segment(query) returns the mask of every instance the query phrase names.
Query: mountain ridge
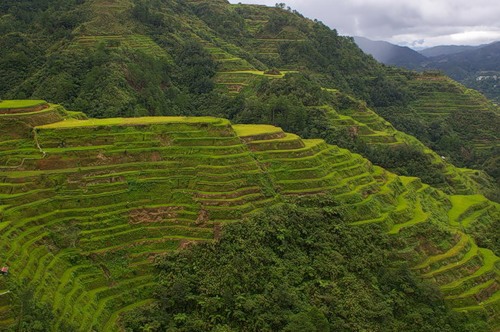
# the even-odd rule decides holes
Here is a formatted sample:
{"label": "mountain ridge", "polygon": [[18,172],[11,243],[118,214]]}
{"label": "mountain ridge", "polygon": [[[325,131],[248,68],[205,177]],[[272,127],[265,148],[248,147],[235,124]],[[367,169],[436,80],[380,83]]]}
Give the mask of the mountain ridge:
{"label": "mountain ridge", "polygon": [[426,48],[422,50],[417,51],[427,57],[433,57],[445,55],[449,55],[459,53],[470,50],[476,49],[487,45],[485,44],[476,46],[464,45],[442,45]]}
{"label": "mountain ridge", "polygon": [[[64,330],[117,330],[121,328],[194,331],[255,329],[254,322],[262,322],[268,330],[291,329],[301,322],[326,322],[330,329],[379,330],[390,325],[395,329],[426,330],[495,330],[498,325],[498,206],[480,194],[495,197],[496,181],[498,108],[476,92],[438,74],[420,74],[383,66],[361,51],[350,38],[292,11],[272,7],[231,5],[226,1],[69,1],[30,1],[0,4],[0,74],[0,92],[3,98],[49,100],[41,109],[30,109],[31,101],[0,101],[0,178],[1,260],[10,266],[9,275],[0,280],[0,304],[0,325],[21,324],[27,329]],[[233,224],[255,238],[255,247],[271,249],[274,264],[295,253],[302,261],[291,264],[305,271],[290,271],[288,262],[277,271],[255,260],[233,262],[237,248],[248,248],[240,236],[220,254],[230,270],[183,265],[183,255],[194,255],[192,262],[206,262],[203,250],[221,251]],[[317,217],[319,229],[354,248],[370,242],[378,254],[354,257],[341,248],[322,253],[313,229],[301,223]],[[262,290],[263,277],[240,286],[234,266],[252,266],[252,275],[286,275],[297,278]],[[307,285],[315,297],[293,301],[296,286]],[[349,305],[367,300],[367,312]],[[322,293],[339,300],[318,303]],[[277,229],[257,230],[264,220]],[[318,262],[315,272],[305,263],[312,259]],[[332,271],[342,271],[344,279],[333,278]],[[360,322],[350,309],[367,318]],[[484,169],[457,168],[454,164]],[[217,277],[224,270],[228,279]]]}
{"label": "mountain ridge", "polygon": [[[438,46],[420,51],[415,51],[385,42],[376,42],[360,39],[358,45],[366,52],[373,55],[379,61],[388,65],[393,65],[414,70],[422,71],[427,70],[441,70],[452,78],[471,88],[479,90],[494,101],[498,103],[499,97],[499,91],[497,82],[499,62],[499,49],[500,42],[494,42],[487,44],[476,46],[460,46],[456,45],[442,46]],[[415,52],[422,54],[423,58],[416,56]]]}
{"label": "mountain ridge", "polygon": [[421,53],[410,48],[396,45],[382,41],[373,41],[367,38],[361,37],[354,37],[356,44],[365,52],[372,55],[378,61],[388,65],[393,65],[411,69],[415,69],[419,67],[419,64],[427,60],[427,57]]}

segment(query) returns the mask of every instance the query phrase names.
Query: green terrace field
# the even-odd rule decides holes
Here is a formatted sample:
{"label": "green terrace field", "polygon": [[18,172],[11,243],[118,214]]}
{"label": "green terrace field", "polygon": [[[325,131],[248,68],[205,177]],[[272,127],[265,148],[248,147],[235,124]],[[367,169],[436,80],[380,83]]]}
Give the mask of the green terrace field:
{"label": "green terrace field", "polygon": [[[174,0],[170,1],[100,0],[70,2],[59,8],[54,4],[29,1],[19,6],[10,1],[1,8],[6,29],[0,40],[6,51],[5,61],[0,62],[5,78],[0,85],[0,94],[5,98],[43,98],[60,102],[70,109],[82,111],[93,117],[100,118],[164,115],[216,115],[229,118],[236,122],[250,110],[253,98],[264,104],[269,102],[269,96],[297,98],[302,102],[310,96],[302,88],[333,90],[360,100],[372,109],[342,108],[322,100],[315,105],[308,99],[306,107],[331,108],[328,121],[330,129],[340,131],[348,139],[355,136],[356,143],[344,147],[367,145],[371,148],[389,151],[409,146],[427,157],[426,167],[433,173],[423,181],[431,183],[450,194],[482,193],[495,200],[490,179],[483,173],[457,168],[452,165],[481,170],[496,178],[498,139],[498,115],[485,98],[444,77],[400,71],[393,77],[395,70],[381,65],[361,51],[352,40],[316,21],[306,18],[296,11],[285,8],[230,3],[226,0],[200,1]],[[279,123],[286,130],[312,138],[322,137],[321,121],[306,133]],[[271,91],[268,96],[260,91],[266,85],[279,84],[291,77],[293,88]],[[425,172],[401,171],[400,164],[393,166],[373,161],[403,175],[421,176]],[[395,118],[383,115],[378,106],[381,102],[390,109]],[[249,117],[244,122],[267,123],[272,122]],[[403,132],[418,137],[420,143],[407,137]],[[12,110],[17,108],[0,108],[0,115]],[[34,16],[25,22],[23,12]],[[295,111],[288,107],[282,111],[287,114]],[[19,57],[18,50],[22,50],[27,57]],[[451,163],[441,160],[444,155]],[[8,165],[18,162],[15,157]],[[401,131],[396,132],[389,122]],[[12,11],[20,13],[10,17]]]}
{"label": "green terrace field", "polygon": [[[451,194],[468,194],[479,193],[487,195],[493,199],[498,195],[494,180],[488,176],[495,174],[495,166],[498,162],[495,152],[499,146],[498,127],[500,126],[498,112],[488,100],[475,91],[466,88],[452,80],[443,76],[431,74],[423,74],[411,79],[405,79],[408,91],[411,96],[409,104],[394,115],[383,118],[377,114],[379,109],[363,107],[345,109],[319,104],[309,108],[324,108],[328,114],[329,125],[334,130],[344,129],[351,136],[375,149],[389,151],[410,146],[426,156],[428,168],[435,170],[435,178],[439,176],[443,179],[435,186]],[[308,24],[297,20],[292,13],[285,14],[278,20],[279,9],[261,6],[240,4],[228,6],[220,2],[210,6],[198,1],[189,1],[193,9],[202,11],[210,7],[216,13],[230,14],[236,12],[245,21],[241,28],[245,31],[237,47],[216,37],[208,41],[204,37],[202,42],[206,49],[218,66],[214,81],[218,91],[235,95],[240,93],[249,94],[253,93],[252,88],[264,78],[269,80],[282,79],[286,73],[307,73],[317,76],[319,81],[324,81],[319,74],[313,74],[300,63],[293,64],[283,60],[287,57],[287,50],[293,50],[297,53],[311,41],[307,36]],[[435,129],[445,126],[451,126],[456,134],[472,151],[465,150],[453,151],[445,144],[453,146],[454,136],[443,138],[442,146],[435,147],[426,136],[445,136]],[[462,159],[472,159],[471,154],[481,161],[475,163],[464,163]],[[457,163],[461,166],[488,171],[489,175],[484,172],[455,167]],[[271,68],[277,68],[278,75],[265,74]],[[216,30],[215,22],[204,20],[208,25]],[[415,121],[420,121],[418,128],[411,127]],[[336,90],[332,94],[346,94]],[[415,135],[419,141],[407,134]],[[300,56],[293,54],[292,59]],[[393,171],[399,172],[396,166]],[[400,127],[399,122],[405,123]]]}
{"label": "green terrace field", "polygon": [[430,77],[422,76],[412,81],[413,88],[419,91],[418,99],[412,104],[422,116],[428,115],[432,117],[437,116],[445,116],[456,110],[475,111],[488,111],[491,107],[485,98],[477,92],[473,90],[467,89],[456,82],[444,76]]}
{"label": "green terrace field", "polygon": [[87,36],[89,35],[75,38],[74,42],[68,47],[71,49],[81,47],[85,48],[96,47],[101,44],[108,48],[116,48],[121,47],[127,49],[131,49],[142,52],[148,55],[164,59],[170,63],[173,61],[170,55],[150,38],[142,35],[97,35]]}
{"label": "green terrace field", "polygon": [[203,123],[207,124],[212,123],[218,123],[225,122],[220,119],[208,117],[142,117],[140,118],[119,118],[97,119],[90,119],[84,120],[70,119],[55,123],[40,126],[37,128],[46,129],[53,129],[58,128],[62,129],[84,127],[118,126],[132,126],[156,124],[175,123]]}
{"label": "green terrace field", "polygon": [[500,109],[477,91],[469,89],[445,76],[431,73],[422,73],[415,75],[409,79],[399,77],[399,79],[407,80],[412,97],[408,106],[399,108],[395,111],[388,109],[382,109],[383,116],[399,129],[413,135],[422,142],[457,165],[486,170],[498,182],[498,175],[496,171],[499,161],[497,152],[500,145],[500,138],[498,129],[500,125]]}
{"label": "green terrace field", "polygon": [[[430,160],[430,166],[434,167],[439,170],[446,180],[442,185],[436,186],[440,189],[448,193],[459,194],[467,194],[480,193],[484,191],[483,183],[480,179],[486,178],[482,172],[459,168],[448,162],[435,152],[410,135],[395,129],[393,125],[365,105],[360,104],[356,99],[350,96],[346,96],[354,102],[359,104],[355,107],[341,108],[336,108],[331,105],[327,105],[309,106],[311,110],[318,109],[322,110],[326,115],[328,122],[327,126],[333,130],[337,130],[342,129],[348,135],[359,140],[368,146],[374,148],[389,152],[394,149],[400,147],[411,146],[422,152]],[[342,96],[339,91],[324,89],[333,95]]]}
{"label": "green terrace field", "polygon": [[42,105],[46,104],[46,102],[42,100],[0,100],[0,109],[24,109],[31,108]]}
{"label": "green terrace field", "polygon": [[157,256],[201,242],[217,240],[225,224],[240,221],[259,210],[292,199],[312,197],[331,197],[337,202],[331,210],[354,227],[370,227],[374,224],[382,225],[392,236],[410,236],[423,225],[434,223],[446,229],[449,235],[433,250],[427,250],[437,244],[415,237],[415,250],[421,253],[421,261],[413,262],[415,271],[438,285],[452,308],[476,316],[487,315],[491,326],[499,326],[499,259],[491,250],[480,248],[467,230],[470,225],[499,221],[500,207],[481,196],[448,196],[412,177],[399,177],[373,165],[362,157],[318,139],[304,139],[269,125],[233,125],[227,120],[209,117],[191,118],[179,117],[87,119],[58,107],[57,116],[40,117],[15,114],[0,118],[0,125],[17,120],[13,129],[0,131],[0,264],[10,267],[9,275],[0,279],[0,327],[7,327],[20,318],[15,302],[22,294],[4,293],[21,285],[32,288],[35,300],[47,305],[54,316],[53,330],[98,331],[118,331],[121,314],[152,302],[156,284],[153,262]]}

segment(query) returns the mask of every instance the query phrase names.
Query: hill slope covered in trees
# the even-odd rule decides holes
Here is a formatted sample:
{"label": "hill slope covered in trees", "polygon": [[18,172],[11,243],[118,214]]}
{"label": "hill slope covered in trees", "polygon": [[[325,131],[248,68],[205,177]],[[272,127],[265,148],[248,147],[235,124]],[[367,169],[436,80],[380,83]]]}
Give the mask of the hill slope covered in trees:
{"label": "hill slope covered in trees", "polygon": [[[65,111],[61,106],[41,102],[22,107],[6,101],[0,121],[2,129],[1,158],[1,261],[10,266],[9,274],[1,279],[1,326],[16,324],[24,329],[61,330],[116,330],[119,323],[136,327],[148,321],[160,331],[172,326],[184,330],[209,330],[226,325],[243,331],[260,322],[259,330],[279,330],[299,319],[293,315],[318,315],[330,329],[379,329],[387,324],[415,329],[473,325],[480,332],[498,326],[498,236],[499,206],[481,196],[449,196],[416,178],[400,177],[375,166],[361,156],[317,139],[303,139],[271,125],[233,125],[227,120],[210,117],[159,117],[87,119],[83,114]],[[264,285],[276,285],[285,271],[295,274],[275,293]],[[429,322],[412,322],[411,315],[425,315],[426,309],[438,312]],[[355,287],[363,299],[360,307],[350,307]],[[299,289],[306,286],[318,296],[297,298]],[[195,243],[208,243],[179,254],[173,254],[177,249],[190,247]],[[393,274],[407,275],[406,279],[391,283]],[[326,300],[340,291],[345,300]],[[227,226],[248,219],[255,220],[243,225]],[[157,275],[154,259],[165,272]],[[226,310],[228,320],[216,319],[221,313]],[[194,267],[198,259],[209,265]],[[396,304],[393,297],[401,298],[404,303]],[[415,287],[416,295],[404,287]],[[237,234],[249,231],[247,238]],[[393,288],[388,295],[382,289]],[[156,292],[159,283],[165,287]]]}
{"label": "hill slope covered in trees", "polygon": [[[338,36],[335,30],[281,8],[230,4],[225,1],[27,0],[0,4],[0,96],[5,99],[46,99],[64,106],[42,102],[0,102],[0,216],[1,260],[10,266],[10,274],[0,281],[0,324],[31,330],[116,330],[118,325],[134,330],[147,326],[154,330],[299,330],[313,326],[318,330],[379,330],[388,325],[394,330],[494,330],[498,328],[498,206],[481,194],[498,200],[498,155],[498,108],[483,97],[442,76],[415,73],[384,67],[360,51],[351,38]],[[229,267],[241,266],[243,273],[222,268],[225,261]]]}
{"label": "hill slope covered in trees", "polygon": [[[391,114],[390,122],[406,124],[396,127],[415,135],[426,144],[462,167],[471,167],[485,170],[496,179],[496,183],[480,173],[450,171],[450,166],[421,147],[405,143],[410,151],[401,151],[392,145],[377,144],[384,154],[393,157],[373,161],[400,174],[423,177],[428,182],[452,193],[481,192],[498,201],[497,147],[498,132],[487,127],[481,137],[481,146],[470,144],[463,138],[477,134],[466,127],[457,134],[454,129],[444,128],[440,133],[439,142],[417,133],[435,131],[417,111],[409,131],[404,116],[426,94],[413,85],[410,72],[396,75],[360,51],[351,38],[343,37],[320,23],[305,19],[299,13],[261,6],[231,5],[225,1],[145,1],[105,0],[60,2],[48,1],[4,3],[0,7],[1,57],[0,74],[7,79],[0,81],[0,95],[4,98],[38,98],[60,103],[70,109],[83,111],[94,117],[162,115],[208,115],[224,117],[234,121],[275,124],[295,133],[315,139],[323,130],[322,120],[316,119],[317,126],[306,133],[297,129],[309,122],[308,106],[318,106],[314,97],[321,93],[320,89],[332,89],[347,97],[340,98],[336,108],[348,108],[352,98],[366,102],[372,110],[384,115]],[[499,117],[498,108],[483,100],[478,102],[470,97],[448,94],[446,98],[463,100],[467,108],[448,106],[452,119],[457,111],[468,118],[483,114],[495,123]],[[371,159],[381,152],[365,154],[364,144],[349,134],[369,125],[362,116],[346,127],[338,141],[330,141],[364,154]],[[300,77],[288,80],[286,90],[266,89],[267,85],[284,75]],[[257,105],[262,108],[259,115],[250,116]],[[388,107],[399,111],[389,113],[383,111]],[[417,165],[427,165],[419,170]],[[462,150],[468,153],[455,153]]]}

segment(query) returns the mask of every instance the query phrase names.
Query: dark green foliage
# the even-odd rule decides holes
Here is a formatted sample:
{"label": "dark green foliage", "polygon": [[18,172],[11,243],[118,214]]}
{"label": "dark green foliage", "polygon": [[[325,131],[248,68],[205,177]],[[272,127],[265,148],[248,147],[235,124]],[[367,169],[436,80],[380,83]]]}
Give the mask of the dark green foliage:
{"label": "dark green foliage", "polygon": [[[500,83],[499,85],[500,77],[500,72],[491,71],[493,72],[487,72],[486,76],[477,74],[470,76],[463,80],[463,84],[471,88],[478,90],[490,99],[494,101],[497,105],[500,104]],[[481,72],[480,74],[485,74]]]}
{"label": "dark green foliage", "polygon": [[492,218],[493,222],[489,222],[483,215],[478,221],[474,222],[468,230],[477,241],[477,242],[480,247],[487,248],[493,251],[496,255],[500,255],[500,217],[498,214]]}
{"label": "dark green foliage", "polygon": [[386,107],[391,106],[404,105],[410,100],[411,96],[409,89],[400,84],[401,82],[394,79],[389,79],[380,74],[371,81],[371,86],[372,88],[370,93],[372,105],[378,108],[379,107]]}
{"label": "dark green foliage", "polygon": [[246,101],[244,110],[236,117],[235,121],[242,123],[255,123],[264,124],[269,123],[284,128],[288,131],[298,133],[302,133],[306,127],[306,122],[308,118],[307,110],[297,97],[291,95],[287,96],[271,96],[264,102],[256,98],[250,98]]}
{"label": "dark green foliage", "polygon": [[404,145],[391,148],[376,146],[373,147],[367,146],[363,149],[363,155],[365,156],[375,164],[384,166],[395,171],[396,173],[407,176],[416,176],[421,178],[423,182],[433,185],[438,185],[444,183],[445,181],[444,173],[440,166],[433,164],[432,160],[429,156],[425,154],[417,147],[409,145]]}
{"label": "dark green foliage", "polygon": [[162,287],[157,295],[161,305],[157,311],[151,308],[143,312],[137,311],[126,316],[128,331],[139,331],[141,326],[148,326],[154,331],[361,331],[466,331],[464,317],[447,311],[435,289],[416,278],[405,265],[396,266],[391,250],[391,239],[374,225],[366,228],[347,226],[324,210],[305,210],[289,204],[265,211],[246,222],[226,226],[224,234],[218,243],[198,245],[161,260],[158,265]]}
{"label": "dark green foliage", "polygon": [[148,25],[154,29],[154,30],[167,28],[167,24],[165,22],[164,17],[158,10],[158,6],[154,6],[157,8],[153,8],[153,3],[150,1],[137,0],[132,10],[132,15],[135,19]]}
{"label": "dark green foliage", "polygon": [[245,22],[243,18],[235,11],[228,7],[226,1],[202,1],[204,2],[199,2],[193,5],[194,12],[199,17],[209,26],[219,33],[221,35],[237,43],[246,33],[244,28]]}
{"label": "dark green foliage", "polygon": [[215,75],[216,65],[206,50],[198,43],[192,42],[188,42],[183,46],[178,54],[177,58],[179,77],[179,82],[183,85],[188,87],[190,93],[197,94],[203,94],[212,91],[214,84],[211,78]]}
{"label": "dark green foliage", "polygon": [[41,332],[50,331],[51,322],[54,318],[51,308],[48,305],[37,302],[34,297],[34,288],[25,283],[19,281],[15,282],[13,281],[8,284],[10,284],[11,294],[16,294],[12,296],[13,309],[15,312],[18,319],[17,324],[9,329],[9,331],[26,331],[33,332],[37,331]]}
{"label": "dark green foliage", "polygon": [[[25,79],[29,77],[30,73],[34,70],[39,63],[40,54],[42,51],[42,47],[36,43],[27,38],[23,35],[18,33],[12,33],[0,38],[0,74],[2,78],[0,81],[0,95],[16,86]],[[28,96],[21,93],[19,94],[20,98]]]}

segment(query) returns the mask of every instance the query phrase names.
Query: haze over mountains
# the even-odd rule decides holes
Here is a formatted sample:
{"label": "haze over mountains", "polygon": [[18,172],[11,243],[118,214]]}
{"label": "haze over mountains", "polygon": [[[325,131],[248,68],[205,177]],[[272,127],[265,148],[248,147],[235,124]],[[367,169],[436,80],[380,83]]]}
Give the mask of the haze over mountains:
{"label": "haze over mountains", "polygon": [[419,68],[420,64],[427,60],[427,57],[416,51],[408,47],[404,46],[395,45],[385,41],[375,41],[362,37],[354,37],[356,44],[365,52],[373,56],[376,60],[385,64],[398,66],[411,69],[415,69]]}
{"label": "haze over mountains", "polygon": [[438,46],[418,51],[405,47],[396,45],[382,41],[374,41],[361,37],[355,37],[355,41],[362,50],[369,54],[382,63],[417,70],[441,70],[451,77],[472,88],[479,90],[491,99],[498,103],[500,99],[500,41],[485,45],[475,46],[464,46],[452,45]]}
{"label": "haze over mountains", "polygon": [[438,56],[455,54],[480,48],[486,45],[473,46],[463,45],[440,45],[442,46],[438,46],[422,49],[423,50],[418,50],[418,52],[426,57],[434,57]]}

